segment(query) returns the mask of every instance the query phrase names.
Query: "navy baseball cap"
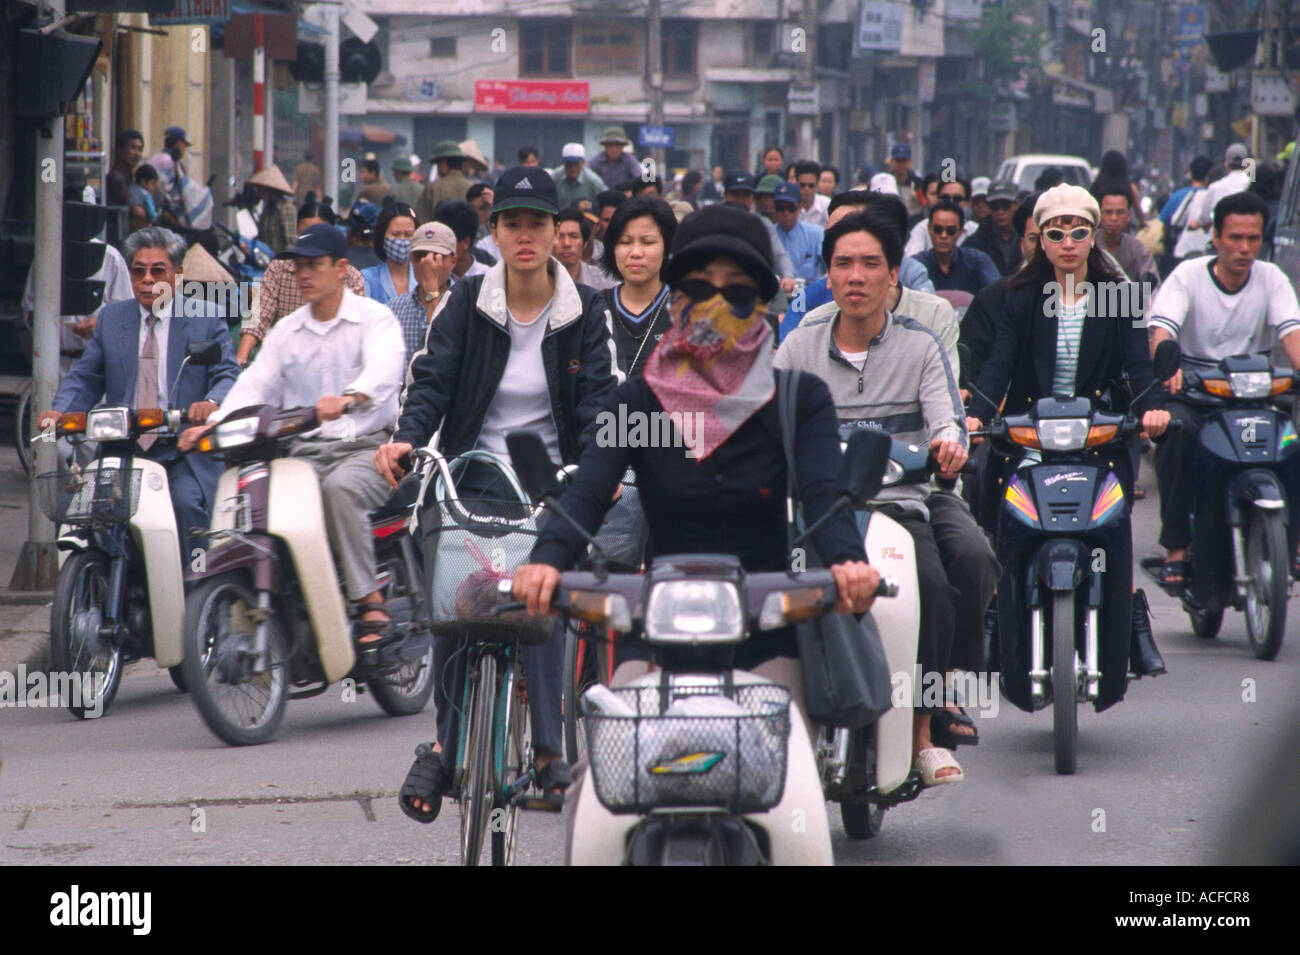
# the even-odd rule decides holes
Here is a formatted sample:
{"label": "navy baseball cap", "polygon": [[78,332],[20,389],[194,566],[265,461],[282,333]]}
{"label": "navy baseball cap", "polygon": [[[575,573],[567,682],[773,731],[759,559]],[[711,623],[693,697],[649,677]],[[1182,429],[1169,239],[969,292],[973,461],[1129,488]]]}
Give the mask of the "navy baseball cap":
{"label": "navy baseball cap", "polygon": [[171,143],[179,141],[184,142],[188,145],[193,144],[188,139],[185,131],[182,127],[174,126],[168,126],[164,132],[164,143]]}
{"label": "navy baseball cap", "polygon": [[333,258],[346,258],[348,246],[346,236],[336,227],[323,222],[312,225],[297,235],[295,243],[280,254],[277,258],[302,257],[313,258],[321,256],[329,256]]}
{"label": "navy baseball cap", "polygon": [[531,209],[554,215],[559,214],[558,195],[554,181],[546,170],[540,167],[518,166],[502,172],[495,186],[492,211],[494,217],[498,212],[518,208]]}
{"label": "navy baseball cap", "polygon": [[734,169],[725,174],[723,186],[724,192],[731,191],[745,191],[754,192],[757,185],[752,174],[746,170],[740,169]]}
{"label": "navy baseball cap", "polygon": [[890,156],[894,159],[912,159],[912,152],[909,143],[899,143],[895,143],[891,149]]}
{"label": "navy baseball cap", "polygon": [[797,205],[801,203],[801,196],[799,187],[794,183],[785,181],[776,186],[773,192],[773,198],[774,202],[790,202]]}

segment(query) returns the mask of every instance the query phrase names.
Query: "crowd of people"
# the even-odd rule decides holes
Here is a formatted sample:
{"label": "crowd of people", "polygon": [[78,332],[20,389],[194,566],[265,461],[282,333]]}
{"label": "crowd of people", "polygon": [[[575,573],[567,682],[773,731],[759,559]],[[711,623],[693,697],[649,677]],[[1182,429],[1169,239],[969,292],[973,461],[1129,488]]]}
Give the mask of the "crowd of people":
{"label": "crowd of people", "polygon": [[[752,571],[786,566],[781,488],[785,467],[772,426],[775,375],[798,369],[802,496],[811,522],[830,506],[839,427],[875,427],[932,450],[941,481],[884,492],[879,504],[914,537],[922,599],[918,661],[926,672],[986,670],[1001,570],[986,501],[953,485],[972,451],[969,434],[1004,404],[1009,414],[1051,394],[1094,394],[1119,411],[1154,378],[1146,328],[1113,318],[1142,318],[1204,359],[1281,344],[1300,368],[1300,310],[1286,276],[1257,257],[1271,218],[1269,200],[1243,172],[1245,147],[1230,146],[1219,171],[1203,156],[1191,162],[1186,185],[1146,212],[1121,154],[1106,154],[1091,189],[1068,184],[1050,167],[1027,192],[1012,182],[914,172],[908,144],[893,145],[883,172],[865,165],[849,185],[836,167],[766,149],[756,169],[663,171],[636,159],[621,128],[609,128],[589,162],[583,143],[568,143],[551,169],[527,146],[510,169],[494,170],[471,143],[439,142],[422,185],[407,156],[392,161],[392,183],[367,159],[346,215],[339,217],[302,166],[290,182],[273,166],[249,180],[261,192],[262,234],[277,254],[262,279],[257,305],[219,365],[186,370],[196,381],[184,449],[232,411],[249,404],[315,405],[323,427],[294,446],[322,475],[332,544],[366,644],[385,641],[388,621],[364,517],[402,477],[402,458],[435,436],[447,457],[475,448],[506,455],[505,434],[525,427],[539,432],[553,459],[581,467],[563,502],[588,532],[597,533],[629,467],[639,480],[615,507],[639,526],[644,555],[726,549]],[[83,333],[89,344],[42,421],[116,393],[154,401],[175,370],[159,361],[182,303],[155,315],[156,285],[177,280],[186,247],[174,232],[147,223],[123,248],[135,305],[113,306]],[[541,788],[562,790],[572,778],[561,756],[558,640],[524,655]],[[691,451],[596,446],[595,417],[613,401],[641,411],[703,414]],[[455,767],[456,690],[437,680],[438,739],[414,764],[401,792],[404,812],[431,822]],[[954,698],[916,715],[915,762],[928,786],[959,782],[964,775],[951,750],[979,740],[974,722]],[[154,214],[149,199],[175,179],[185,148],[184,130],[168,130],[168,163],[139,163],[140,137],[121,136],[108,201],[126,194],[134,219]],[[866,564],[861,532],[847,519],[827,524],[817,542],[838,581],[844,612],[869,609],[876,573]],[[1185,435],[1156,457],[1169,582],[1187,570]],[[515,595],[542,611],[558,578],[585,546],[576,532],[552,524],[515,578]],[[1130,665],[1138,676],[1163,673],[1141,593],[1114,595],[1115,626],[1132,629]],[[799,689],[792,633],[781,629],[750,642],[745,663]],[[216,476],[203,472],[172,484],[173,498],[191,522],[212,508]],[[1105,315],[1099,282],[1148,284],[1142,315]],[[1150,438],[1160,437],[1172,417],[1159,390],[1132,408]],[[460,498],[493,498],[493,475],[467,468]],[[138,368],[119,369],[105,357],[118,340],[139,341]],[[646,656],[629,645],[615,679],[629,679]],[[178,447],[141,449],[179,469]],[[435,662],[440,674],[456,666],[445,644]],[[1134,491],[1137,456],[1122,479]],[[356,410],[347,433],[336,422]],[[1116,541],[1116,561],[1132,543]]]}

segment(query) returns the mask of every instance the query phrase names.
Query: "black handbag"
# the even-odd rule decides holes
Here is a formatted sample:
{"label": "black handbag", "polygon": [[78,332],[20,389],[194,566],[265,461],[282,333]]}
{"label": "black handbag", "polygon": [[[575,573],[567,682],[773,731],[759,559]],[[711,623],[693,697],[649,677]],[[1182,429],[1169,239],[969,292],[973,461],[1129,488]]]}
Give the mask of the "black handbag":
{"label": "black handbag", "polygon": [[[802,664],[805,706],[808,717],[818,725],[857,729],[871,724],[891,708],[891,682],[888,662],[875,624],[870,616],[832,613],[815,620],[796,624],[797,645]],[[777,373],[777,395],[783,446],[787,465],[787,543],[792,552],[795,539],[804,526],[802,507],[798,499],[794,443],[799,372]],[[819,565],[810,557],[805,566],[824,566],[824,561]]]}

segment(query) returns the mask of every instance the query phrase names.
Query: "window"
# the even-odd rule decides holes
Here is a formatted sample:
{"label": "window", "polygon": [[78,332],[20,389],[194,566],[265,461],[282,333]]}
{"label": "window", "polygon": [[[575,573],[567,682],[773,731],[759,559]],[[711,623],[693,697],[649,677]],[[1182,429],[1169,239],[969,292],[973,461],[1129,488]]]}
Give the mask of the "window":
{"label": "window", "polygon": [[575,28],[574,58],[575,70],[578,75],[613,73],[626,73],[639,74],[641,70],[641,46],[639,25],[624,23],[598,23],[580,24]]}
{"label": "window", "polygon": [[520,76],[570,76],[569,54],[571,42],[570,26],[566,23],[550,23],[522,20],[518,24],[522,42]]}
{"label": "window", "polygon": [[696,72],[697,22],[692,20],[664,20],[662,24],[662,61],[664,76],[669,77],[694,77]]}
{"label": "window", "polygon": [[760,59],[770,58],[773,53],[775,44],[775,24],[771,22],[755,23],[754,42],[755,57]]}
{"label": "window", "polygon": [[430,56],[435,58],[442,57],[450,57],[454,58],[456,55],[456,36],[436,36],[430,38]]}

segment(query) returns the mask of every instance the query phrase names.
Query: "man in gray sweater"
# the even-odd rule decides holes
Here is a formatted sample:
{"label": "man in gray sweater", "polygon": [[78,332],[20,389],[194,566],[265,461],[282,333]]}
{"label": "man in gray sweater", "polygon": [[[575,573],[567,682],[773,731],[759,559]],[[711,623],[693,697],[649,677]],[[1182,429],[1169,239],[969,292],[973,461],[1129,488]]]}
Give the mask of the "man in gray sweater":
{"label": "man in gray sweater", "polygon": [[[929,446],[941,478],[955,478],[968,457],[964,413],[951,361],[937,333],[919,322],[887,307],[894,297],[903,239],[892,217],[882,209],[870,209],[841,218],[827,232],[823,252],[834,302],[811,313],[786,337],[775,357],[775,367],[812,372],[828,382],[843,428],[866,427],[884,431],[903,443]],[[981,622],[1001,572],[990,546],[958,494],[926,484],[883,488],[877,498],[884,511],[904,525],[915,539],[922,601],[922,636],[953,647],[942,655],[954,668],[977,672],[985,667]],[[974,728],[952,704],[934,721],[935,744],[941,746],[975,741]]]}

